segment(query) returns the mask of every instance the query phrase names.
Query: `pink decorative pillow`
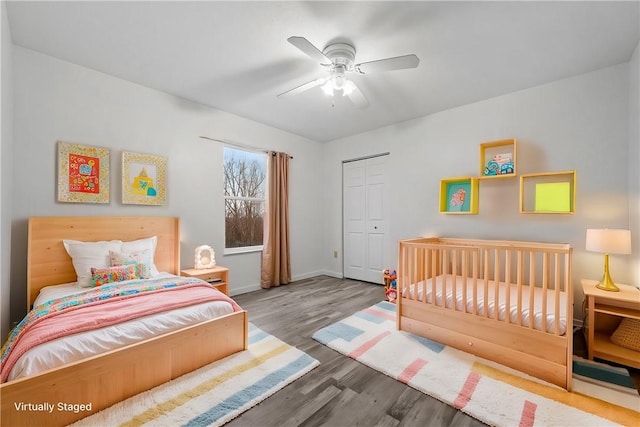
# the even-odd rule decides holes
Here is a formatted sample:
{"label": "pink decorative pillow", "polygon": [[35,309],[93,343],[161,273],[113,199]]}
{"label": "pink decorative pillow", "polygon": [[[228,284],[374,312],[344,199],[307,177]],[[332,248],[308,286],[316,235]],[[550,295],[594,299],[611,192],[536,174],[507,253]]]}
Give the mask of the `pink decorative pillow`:
{"label": "pink decorative pillow", "polygon": [[103,268],[91,268],[91,286],[99,286],[110,283],[137,279],[136,272],[136,266],[132,264],[133,265],[126,265]]}
{"label": "pink decorative pillow", "polygon": [[120,252],[124,254],[130,254],[136,252],[142,251],[149,250],[149,262],[151,269],[151,277],[156,277],[159,273],[159,272],[154,262],[156,248],[157,246],[157,236],[152,236],[152,237],[140,239],[134,241],[122,242]]}
{"label": "pink decorative pillow", "polygon": [[139,278],[146,279],[150,278],[152,274],[151,259],[151,251],[149,249],[127,253],[109,251],[110,262],[111,266],[136,265],[136,274]]}

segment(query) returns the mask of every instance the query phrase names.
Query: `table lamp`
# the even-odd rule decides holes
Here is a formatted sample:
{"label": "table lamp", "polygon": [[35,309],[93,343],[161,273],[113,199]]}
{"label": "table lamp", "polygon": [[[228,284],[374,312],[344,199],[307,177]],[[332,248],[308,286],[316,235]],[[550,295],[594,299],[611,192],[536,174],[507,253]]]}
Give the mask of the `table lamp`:
{"label": "table lamp", "polygon": [[207,245],[200,245],[195,250],[194,269],[204,269],[211,268],[215,267],[215,254],[213,248]]}
{"label": "table lamp", "polygon": [[631,235],[630,230],[614,229],[587,229],[586,236],[586,250],[605,254],[604,263],[604,272],[602,280],[595,287],[607,291],[619,291],[619,289],[612,280],[609,271],[609,254],[631,254]]}

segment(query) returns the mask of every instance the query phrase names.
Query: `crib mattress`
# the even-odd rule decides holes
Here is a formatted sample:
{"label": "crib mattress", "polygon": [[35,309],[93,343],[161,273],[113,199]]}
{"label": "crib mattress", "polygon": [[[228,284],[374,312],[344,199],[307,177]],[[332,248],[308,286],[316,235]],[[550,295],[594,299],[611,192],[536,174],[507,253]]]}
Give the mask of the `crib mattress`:
{"label": "crib mattress", "polygon": [[[495,301],[496,282],[488,281],[488,290],[486,300],[484,294],[484,280],[477,279],[477,302],[476,313],[483,317],[487,309],[487,317],[494,318],[497,309],[498,313],[498,319],[504,321],[508,313],[510,323],[518,323],[518,290],[516,285],[507,286],[503,281],[498,284],[498,301]],[[436,295],[435,304],[439,306],[443,306],[443,295],[445,300],[444,305],[448,308],[454,308],[453,295],[454,285],[456,290],[455,307],[456,311],[461,311],[466,304],[466,312],[474,313],[473,290],[473,279],[448,274],[435,277],[426,281],[426,299],[428,303],[433,303],[432,287],[432,281],[435,280]],[[544,321],[546,332],[555,333],[555,321],[556,317],[555,302],[555,292],[547,290],[546,318],[542,315],[543,301],[544,297],[542,288],[537,287],[533,288],[534,299],[533,312],[530,311],[529,303],[530,299],[530,286],[523,286],[521,300],[521,324],[528,327],[530,317],[533,316],[533,328],[542,331],[542,326]],[[567,296],[565,292],[559,292],[559,307],[557,315],[559,319],[559,334],[564,335],[567,329],[566,318]],[[403,298],[422,300],[425,287],[425,282],[421,281],[408,287],[409,293],[403,291]],[[466,301],[463,301],[463,289],[465,285],[467,290]],[[509,293],[509,308],[506,303],[507,289]],[[417,297],[415,291],[417,286]]]}

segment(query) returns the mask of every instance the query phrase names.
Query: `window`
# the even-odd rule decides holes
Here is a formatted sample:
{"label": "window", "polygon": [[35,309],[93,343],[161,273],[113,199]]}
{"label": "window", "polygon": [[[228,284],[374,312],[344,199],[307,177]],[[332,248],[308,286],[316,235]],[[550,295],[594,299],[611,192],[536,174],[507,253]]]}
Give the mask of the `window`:
{"label": "window", "polygon": [[225,252],[228,253],[261,250],[263,242],[263,221],[265,210],[266,184],[266,166],[267,158],[265,153],[254,152],[224,147],[223,165],[224,175],[225,215]]}

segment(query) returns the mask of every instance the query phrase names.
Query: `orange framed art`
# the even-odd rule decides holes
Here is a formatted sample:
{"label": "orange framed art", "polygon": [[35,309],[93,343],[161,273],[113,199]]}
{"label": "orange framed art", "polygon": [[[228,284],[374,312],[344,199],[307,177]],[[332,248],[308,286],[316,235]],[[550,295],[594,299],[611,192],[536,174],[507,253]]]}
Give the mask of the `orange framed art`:
{"label": "orange framed art", "polygon": [[58,141],[58,201],[74,203],[109,203],[110,190],[109,185],[110,178],[109,174],[110,150],[105,148],[81,145],[62,141]]}

